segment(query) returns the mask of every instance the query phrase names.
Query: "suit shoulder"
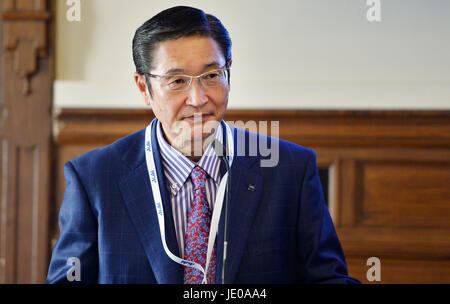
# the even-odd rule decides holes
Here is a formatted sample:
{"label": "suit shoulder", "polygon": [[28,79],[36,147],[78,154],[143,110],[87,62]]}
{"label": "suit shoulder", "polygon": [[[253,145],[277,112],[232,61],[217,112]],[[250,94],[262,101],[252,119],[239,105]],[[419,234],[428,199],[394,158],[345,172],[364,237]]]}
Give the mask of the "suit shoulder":
{"label": "suit shoulder", "polygon": [[102,167],[110,163],[112,159],[116,160],[120,160],[123,155],[126,154],[130,147],[134,146],[138,143],[143,143],[145,129],[140,130],[121,138],[114,142],[110,144],[103,147],[97,148],[84,153],[68,161],[76,167],[81,169],[86,168],[96,169],[98,167]]}
{"label": "suit shoulder", "polygon": [[235,141],[238,146],[237,150],[239,154],[239,145],[243,145],[250,151],[252,145],[256,145],[256,149],[258,152],[258,157],[264,158],[268,152],[261,151],[266,148],[272,153],[270,154],[277,153],[279,157],[280,164],[287,163],[293,163],[297,164],[304,163],[311,159],[315,160],[316,154],[314,150],[298,144],[282,139],[254,132],[244,129],[233,127],[236,137]]}
{"label": "suit shoulder", "polygon": [[290,142],[286,140],[280,139],[280,146],[282,146],[286,151],[292,155],[292,157],[299,158],[308,159],[317,157],[316,156],[316,154],[314,150],[310,148],[291,142]]}

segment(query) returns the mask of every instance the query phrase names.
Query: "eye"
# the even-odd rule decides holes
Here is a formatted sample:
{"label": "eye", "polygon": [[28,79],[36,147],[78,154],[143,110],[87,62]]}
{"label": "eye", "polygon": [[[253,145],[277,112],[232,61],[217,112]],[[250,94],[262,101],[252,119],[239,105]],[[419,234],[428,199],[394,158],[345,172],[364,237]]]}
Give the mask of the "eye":
{"label": "eye", "polygon": [[177,78],[179,79],[173,79],[175,80],[171,81],[171,83],[176,84],[182,84],[186,83],[186,79],[182,78]]}
{"label": "eye", "polygon": [[219,77],[219,73],[217,72],[212,72],[210,73],[206,75],[205,74],[205,79],[213,79]]}

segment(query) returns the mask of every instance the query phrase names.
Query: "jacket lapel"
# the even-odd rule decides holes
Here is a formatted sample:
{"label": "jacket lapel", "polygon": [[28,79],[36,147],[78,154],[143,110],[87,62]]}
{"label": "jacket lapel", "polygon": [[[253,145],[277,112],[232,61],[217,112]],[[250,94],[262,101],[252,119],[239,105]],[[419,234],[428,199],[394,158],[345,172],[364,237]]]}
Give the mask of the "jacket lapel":
{"label": "jacket lapel", "polygon": [[[138,234],[145,252],[152,268],[155,278],[158,283],[183,283],[183,267],[170,259],[165,252],[162,243],[160,231],[145,159],[144,146],[144,130],[135,143],[127,151],[123,159],[125,163],[130,165],[131,170],[120,179],[119,186],[127,209]],[[169,249],[173,254],[178,255],[179,251],[175,232],[171,205],[165,184],[165,178],[161,161],[156,135],[155,122],[152,129],[152,141],[153,151],[163,203],[165,223],[166,242]]]}
{"label": "jacket lapel", "polygon": [[[238,272],[241,260],[246,248],[247,241],[262,192],[263,182],[262,176],[257,172],[251,169],[256,163],[257,158],[241,157],[237,155],[237,129],[232,128],[234,135],[234,157],[231,169],[231,180],[230,203],[228,213],[228,239],[225,283],[234,283],[236,276]],[[216,283],[221,285],[222,281],[223,250],[224,248],[224,209],[223,207],[219,225],[217,240],[216,265]],[[221,176],[226,172],[225,166],[221,165]],[[249,191],[249,184],[254,187]]]}
{"label": "jacket lapel", "polygon": [[[170,259],[163,249],[158,221],[145,160],[144,141],[144,130],[142,130],[138,138],[125,154],[122,160],[130,167],[120,180],[119,185],[126,207],[134,224],[156,279],[158,283],[168,283],[183,284],[183,267]],[[231,168],[231,186],[229,211],[227,260],[226,269],[226,283],[233,283],[238,272],[241,260],[246,248],[247,241],[262,192],[263,178],[256,170],[252,169],[259,158],[253,157],[243,157],[237,156],[237,129],[232,128],[234,143],[234,159]],[[152,132],[152,144],[164,209],[166,240],[169,250],[177,256],[179,251],[175,232],[171,205],[165,183],[165,178],[157,141],[155,123]],[[216,265],[216,283],[220,284],[222,275],[224,231],[224,212],[221,213],[217,238]],[[225,174],[225,167],[221,164],[221,175]],[[253,185],[255,189],[249,190],[249,185]]]}

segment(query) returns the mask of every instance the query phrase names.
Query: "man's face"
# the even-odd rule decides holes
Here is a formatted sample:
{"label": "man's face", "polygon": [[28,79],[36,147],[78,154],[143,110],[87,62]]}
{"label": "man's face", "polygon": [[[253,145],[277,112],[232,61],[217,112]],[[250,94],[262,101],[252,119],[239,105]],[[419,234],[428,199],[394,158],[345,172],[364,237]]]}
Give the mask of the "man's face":
{"label": "man's face", "polygon": [[[166,137],[171,144],[180,146],[187,139],[194,141],[202,140],[209,136],[215,129],[204,128],[205,124],[209,126],[214,125],[221,121],[225,113],[228,101],[229,89],[228,83],[210,88],[205,87],[198,79],[194,79],[189,89],[185,91],[170,91],[163,84],[160,78],[150,78],[152,93],[152,98],[147,94],[143,95],[147,104],[151,106],[156,117],[160,120]],[[178,75],[198,75],[224,66],[226,62],[218,45],[212,38],[197,36],[192,36],[161,42],[156,48],[153,54],[154,67],[149,73],[159,75],[173,74]],[[135,79],[139,87],[139,80]],[[175,68],[177,71],[169,72]],[[201,115],[201,120],[197,118]]]}

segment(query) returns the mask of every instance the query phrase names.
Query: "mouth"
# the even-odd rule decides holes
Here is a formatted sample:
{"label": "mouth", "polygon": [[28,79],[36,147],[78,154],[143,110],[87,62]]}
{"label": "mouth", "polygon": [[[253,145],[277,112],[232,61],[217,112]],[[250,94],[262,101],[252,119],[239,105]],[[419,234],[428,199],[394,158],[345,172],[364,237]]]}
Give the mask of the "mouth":
{"label": "mouth", "polygon": [[197,114],[189,116],[183,118],[183,120],[192,121],[193,123],[195,118],[195,121],[200,121],[201,118],[201,121],[205,121],[209,119],[211,117],[213,117],[213,114],[199,114],[195,113]]}

